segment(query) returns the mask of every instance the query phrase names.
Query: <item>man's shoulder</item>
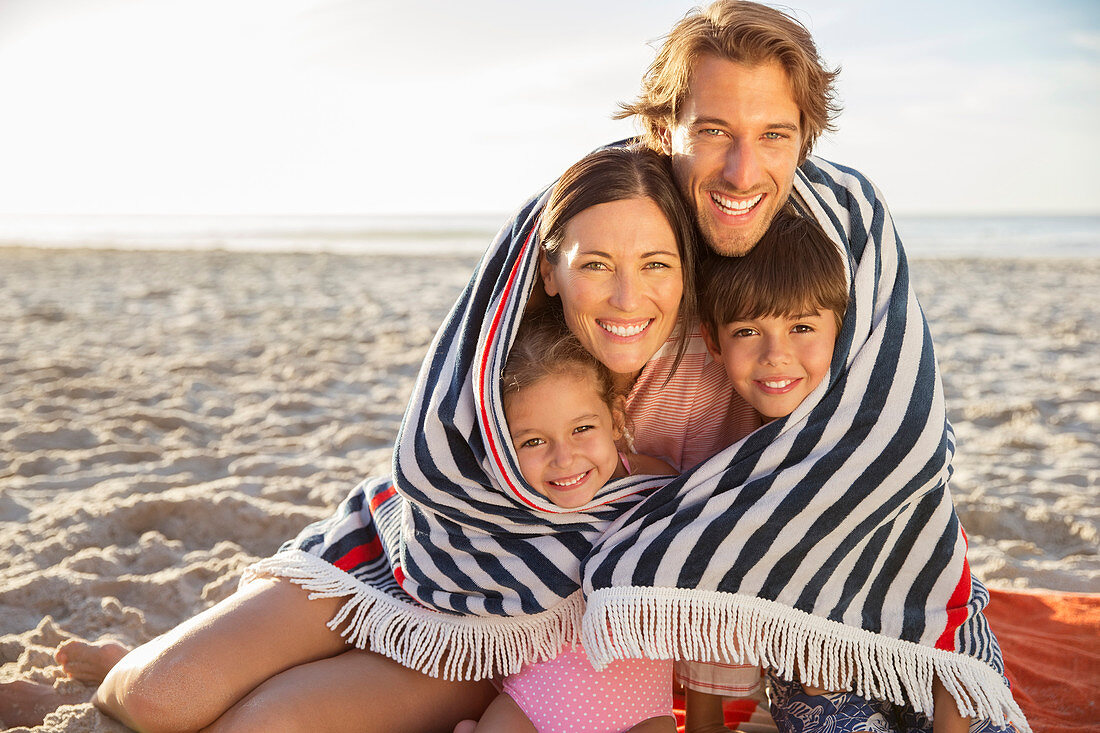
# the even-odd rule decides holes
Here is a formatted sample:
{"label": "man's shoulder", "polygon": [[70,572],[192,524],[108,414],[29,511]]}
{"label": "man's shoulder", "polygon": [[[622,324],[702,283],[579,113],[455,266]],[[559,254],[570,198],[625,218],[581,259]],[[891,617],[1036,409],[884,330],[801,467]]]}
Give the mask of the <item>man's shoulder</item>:
{"label": "man's shoulder", "polygon": [[810,156],[800,165],[797,171],[794,191],[801,196],[807,196],[812,190],[820,200],[833,202],[832,206],[851,209],[867,206],[877,207],[884,204],[882,194],[874,183],[866,176],[854,168],[815,156]]}
{"label": "man's shoulder", "polygon": [[827,160],[818,156],[810,155],[798,168],[799,172],[808,182],[834,186],[839,185],[850,189],[852,181],[857,181],[861,186],[874,186],[868,177],[853,167]]}

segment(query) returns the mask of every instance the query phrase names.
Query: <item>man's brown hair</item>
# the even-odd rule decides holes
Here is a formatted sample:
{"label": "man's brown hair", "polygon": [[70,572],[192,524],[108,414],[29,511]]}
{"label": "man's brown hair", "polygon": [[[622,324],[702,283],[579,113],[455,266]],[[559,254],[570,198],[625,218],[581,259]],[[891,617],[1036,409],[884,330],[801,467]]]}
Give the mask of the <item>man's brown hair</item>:
{"label": "man's brown hair", "polygon": [[654,150],[662,151],[662,133],[674,125],[688,92],[694,68],[701,57],[710,56],[752,66],[777,60],[786,71],[795,101],[799,108],[803,139],[799,162],[803,161],[822,132],[834,129],[833,120],[840,110],[833,85],[840,69],[829,70],[823,64],[810,33],[800,22],[773,8],[744,0],[717,0],[702,8],[696,8],[677,24],[665,38],[656,58],[643,78],[641,94],[635,102],[622,104],[617,119],[637,115],[643,127],[642,141]]}

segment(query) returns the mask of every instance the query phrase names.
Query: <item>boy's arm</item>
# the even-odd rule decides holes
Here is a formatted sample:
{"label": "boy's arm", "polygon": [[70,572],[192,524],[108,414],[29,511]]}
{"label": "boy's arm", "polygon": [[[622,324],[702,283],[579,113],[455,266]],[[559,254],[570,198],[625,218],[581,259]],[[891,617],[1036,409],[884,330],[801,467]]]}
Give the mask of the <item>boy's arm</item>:
{"label": "boy's arm", "polygon": [[724,716],[721,697],[716,695],[701,692],[685,687],[685,733],[729,733],[724,723]]}
{"label": "boy's arm", "polygon": [[971,718],[962,716],[958,710],[955,700],[937,676],[933,682],[933,729],[934,733],[968,733],[970,725]]}

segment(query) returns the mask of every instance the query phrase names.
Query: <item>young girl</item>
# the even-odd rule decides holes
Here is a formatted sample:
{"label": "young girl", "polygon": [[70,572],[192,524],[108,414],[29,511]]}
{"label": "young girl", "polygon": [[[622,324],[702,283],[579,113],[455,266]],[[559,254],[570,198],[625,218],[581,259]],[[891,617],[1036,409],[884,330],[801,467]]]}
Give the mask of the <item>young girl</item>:
{"label": "young girl", "polygon": [[[506,361],[502,383],[504,411],[522,475],[531,487],[562,509],[577,509],[590,504],[607,482],[633,474],[674,475],[676,470],[657,458],[621,451],[617,446],[624,433],[623,397],[615,391],[609,369],[593,357],[555,315],[527,319],[521,328]],[[614,733],[627,730],[637,733],[676,731],[672,710],[672,662],[667,660],[622,660],[596,673],[580,645],[566,648],[553,660],[528,665],[503,681],[503,691],[476,724],[465,720],[455,728],[455,733],[584,731]]]}
{"label": "young girl", "polygon": [[[723,364],[733,387],[760,415],[763,423],[788,416],[797,409],[829,373],[835,345],[847,307],[849,291],[845,265],[836,247],[814,221],[783,211],[753,250],[741,258],[712,257],[702,265],[700,283],[700,315],[704,340],[715,360]],[[863,698],[846,691],[834,692],[795,683],[769,675],[772,698],[772,713],[781,733],[819,729],[808,726],[811,717],[835,733],[858,730],[895,731],[932,731],[928,717],[904,706]],[[688,733],[723,729],[721,698],[688,690],[686,696]],[[937,680],[934,684],[936,731],[988,730],[981,722],[962,718],[948,692]]]}

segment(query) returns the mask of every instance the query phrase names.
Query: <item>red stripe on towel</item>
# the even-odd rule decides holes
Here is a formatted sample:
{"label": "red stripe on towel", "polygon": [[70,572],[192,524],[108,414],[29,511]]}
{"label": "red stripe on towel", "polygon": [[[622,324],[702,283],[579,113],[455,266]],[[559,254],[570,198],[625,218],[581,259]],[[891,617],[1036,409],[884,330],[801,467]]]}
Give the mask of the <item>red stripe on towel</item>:
{"label": "red stripe on towel", "polygon": [[[967,559],[964,554],[962,575],[948,602],[946,628],[935,644],[936,648],[951,651],[955,651],[955,634],[959,627],[968,617],[970,610],[968,606],[971,597],[972,587],[971,573]],[[968,541],[964,531],[960,528],[964,543],[968,549]]]}
{"label": "red stripe on towel", "polygon": [[333,563],[337,567],[346,572],[365,563],[375,560],[382,554],[382,546],[379,538],[376,535],[373,540],[369,543],[361,545],[355,547]]}
{"label": "red stripe on towel", "polygon": [[380,505],[390,498],[393,497],[396,492],[395,486],[391,485],[385,490],[372,497],[369,503],[369,510],[373,513],[378,507]]}
{"label": "red stripe on towel", "polygon": [[[512,269],[506,286],[492,320],[487,339],[487,346],[482,356],[480,367],[482,377],[478,385],[478,398],[483,425],[490,426],[487,404],[488,397],[485,377],[488,359],[492,350],[491,345],[496,342],[499,325],[502,315],[506,309],[516,277],[524,258],[525,253],[537,228],[537,223],[528,235]],[[539,508],[531,502],[510,482],[492,430],[488,428],[485,433],[490,451],[503,477],[514,495],[530,507]]]}

